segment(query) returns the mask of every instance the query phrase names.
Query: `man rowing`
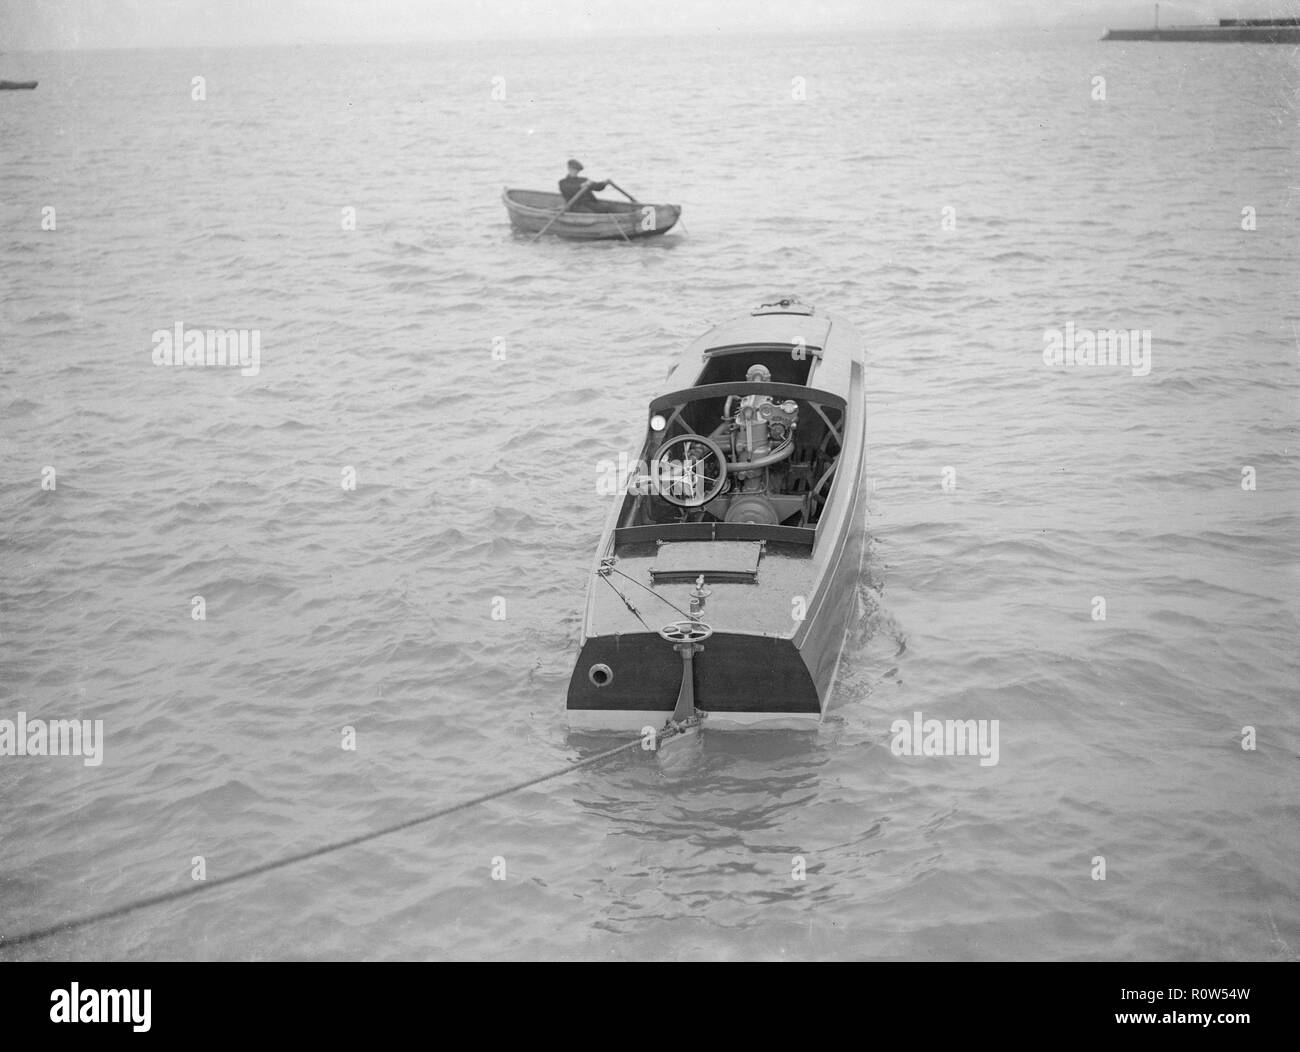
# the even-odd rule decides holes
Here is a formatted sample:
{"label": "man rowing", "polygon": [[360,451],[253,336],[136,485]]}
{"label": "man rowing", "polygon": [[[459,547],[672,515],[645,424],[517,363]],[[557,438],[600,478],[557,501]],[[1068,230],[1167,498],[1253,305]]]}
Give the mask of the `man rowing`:
{"label": "man rowing", "polygon": [[567,163],[568,175],[559,181],[560,191],[566,202],[572,201],[567,210],[582,212],[604,212],[619,211],[617,203],[596,198],[593,192],[603,190],[607,187],[607,182],[584,180],[579,174],[583,169],[583,164],[571,158]]}

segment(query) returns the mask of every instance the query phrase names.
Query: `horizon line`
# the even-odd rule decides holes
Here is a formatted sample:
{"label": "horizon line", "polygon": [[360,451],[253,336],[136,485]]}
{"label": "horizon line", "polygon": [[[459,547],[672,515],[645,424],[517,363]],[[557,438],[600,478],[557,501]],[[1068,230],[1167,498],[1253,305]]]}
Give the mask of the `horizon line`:
{"label": "horizon line", "polygon": [[856,23],[810,28],[745,28],[681,31],[665,33],[652,30],[609,33],[594,32],[577,34],[523,33],[515,34],[382,37],[263,41],[228,41],[204,43],[177,43],[69,45],[5,49],[0,55],[111,51],[145,51],[313,47],[384,46],[452,43],[461,44],[509,42],[588,42],[626,40],[696,40],[707,37],[812,37],[826,35],[866,37],[927,36],[965,36],[1019,31],[1049,33],[1100,32],[1109,27],[1081,22],[1064,22],[1049,26],[1040,23],[1018,22],[992,25],[930,26],[921,27],[890,23],[866,26]]}

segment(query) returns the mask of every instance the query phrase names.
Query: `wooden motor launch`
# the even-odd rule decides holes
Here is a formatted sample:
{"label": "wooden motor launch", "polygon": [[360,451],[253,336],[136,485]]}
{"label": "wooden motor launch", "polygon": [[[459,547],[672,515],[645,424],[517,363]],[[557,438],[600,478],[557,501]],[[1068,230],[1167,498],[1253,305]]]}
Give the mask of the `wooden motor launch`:
{"label": "wooden motor launch", "polygon": [[705,714],[709,726],[815,727],[826,710],[856,599],[865,542],[865,363],[862,339],[847,320],[787,298],[718,326],[692,343],[668,378],[667,392],[649,403],[638,465],[611,511],[598,546],[588,589],[578,657],[568,688],[567,713],[572,727],[626,731]]}

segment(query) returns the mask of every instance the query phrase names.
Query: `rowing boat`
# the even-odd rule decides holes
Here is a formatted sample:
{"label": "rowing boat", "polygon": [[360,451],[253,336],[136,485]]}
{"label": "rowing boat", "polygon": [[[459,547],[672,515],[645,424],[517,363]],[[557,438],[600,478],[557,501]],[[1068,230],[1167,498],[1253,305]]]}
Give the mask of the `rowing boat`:
{"label": "rowing boat", "polygon": [[826,710],[855,601],[865,543],[865,359],[861,339],[848,321],[788,298],[722,324],[693,342],[667,380],[667,392],[650,402],[639,451],[602,532],[589,582],[578,655],[568,688],[567,716],[574,727],[629,730],[692,718],[697,708],[711,725],[816,726]]}
{"label": "rowing boat", "polygon": [[564,238],[589,240],[608,239],[630,239],[666,233],[677,223],[681,210],[679,206],[666,204],[647,204],[638,202],[600,201],[602,212],[569,211],[560,214],[565,202],[562,194],[506,188],[502,197],[513,228],[526,233],[539,234],[544,230]]}

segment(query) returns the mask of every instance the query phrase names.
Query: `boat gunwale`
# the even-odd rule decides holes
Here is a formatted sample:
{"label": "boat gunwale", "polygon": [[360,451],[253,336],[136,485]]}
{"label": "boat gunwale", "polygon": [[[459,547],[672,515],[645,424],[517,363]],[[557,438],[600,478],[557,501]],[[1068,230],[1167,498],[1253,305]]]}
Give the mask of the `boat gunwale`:
{"label": "boat gunwale", "polygon": [[[546,191],[536,191],[517,188],[504,188],[502,198],[508,209],[537,218],[562,217],[566,219],[608,220],[620,217],[639,216],[641,210],[647,207],[680,215],[680,206],[675,204],[634,201],[605,201],[604,203],[617,206],[617,211],[588,212],[584,211],[566,211],[561,207],[565,201],[562,195]],[[560,206],[543,206],[524,203],[511,197],[515,193],[544,194],[556,198]]]}

